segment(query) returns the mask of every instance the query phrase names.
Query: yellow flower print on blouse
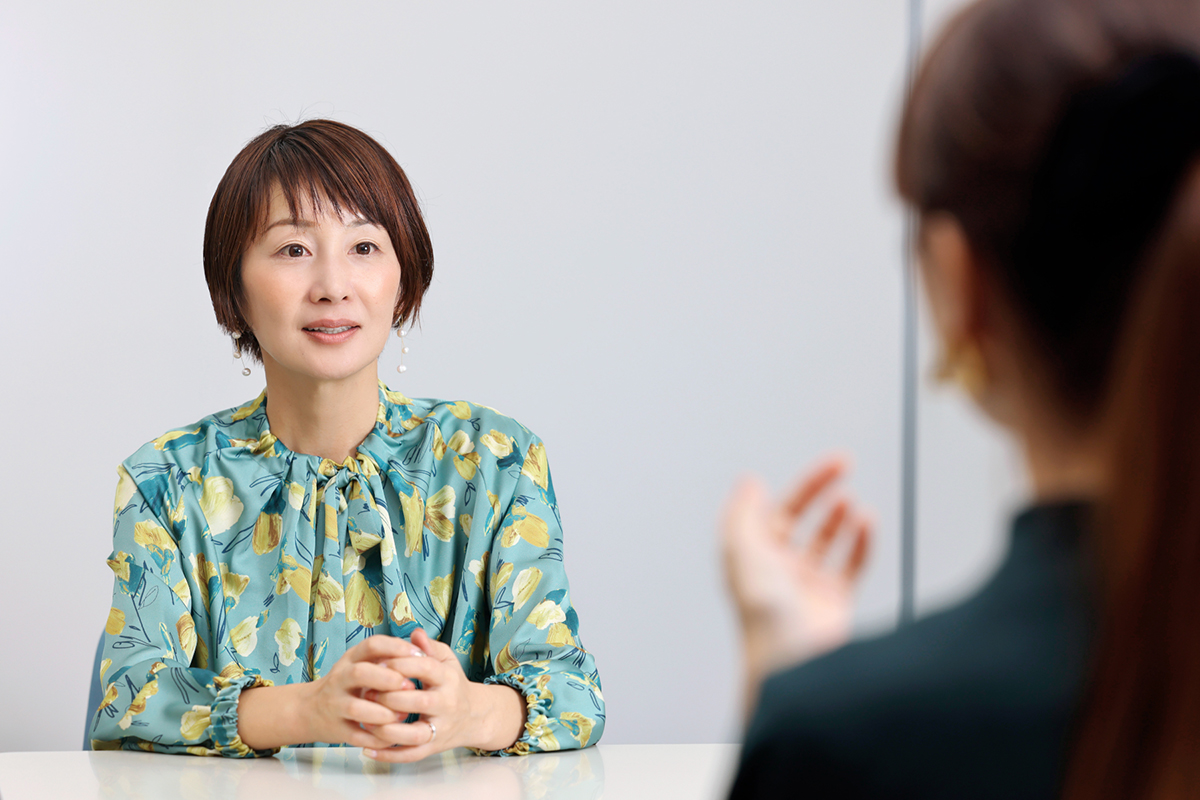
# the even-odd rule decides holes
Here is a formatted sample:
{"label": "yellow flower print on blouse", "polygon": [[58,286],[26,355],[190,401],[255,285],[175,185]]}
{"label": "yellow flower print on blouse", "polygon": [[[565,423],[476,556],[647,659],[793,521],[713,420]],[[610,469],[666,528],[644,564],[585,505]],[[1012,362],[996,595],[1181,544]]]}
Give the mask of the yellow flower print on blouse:
{"label": "yellow flower print on blouse", "polygon": [[418,626],[449,646],[472,679],[509,685],[526,696],[527,715],[523,735],[505,755],[594,744],[604,728],[604,706],[593,656],[582,646],[562,559],[562,529],[543,444],[523,426],[489,408],[465,402],[412,400],[381,385],[376,425],[350,458],[341,464],[292,452],[269,431],[266,397],[177,429],[143,447],[119,467],[114,507],[113,598],[105,628],[103,698],[88,733],[97,746],[199,755],[256,756],[237,736],[237,701],[244,688],[318,680],[352,647],[373,634],[409,637]]}
{"label": "yellow flower print on blouse", "polygon": [[274,636],[279,648],[278,652],[280,663],[286,666],[293,664],[296,658],[296,651],[303,640],[302,632],[298,623],[293,618],[286,618]]}
{"label": "yellow flower print on blouse", "polygon": [[351,622],[357,622],[367,627],[373,628],[381,624],[384,618],[382,599],[379,594],[368,582],[361,572],[355,572],[351,577],[345,589],[345,611],[347,620]]}
{"label": "yellow flower print on blouse", "polygon": [[448,542],[454,535],[454,521],[456,496],[453,486],[445,486],[429,498],[425,508],[425,526],[439,539],[444,542]]}
{"label": "yellow flower print on blouse", "polygon": [[164,575],[169,573],[176,554],[176,544],[166,529],[159,525],[148,521],[135,523],[134,542],[149,553]]}
{"label": "yellow flower print on blouse", "polygon": [[439,426],[435,423],[429,423],[432,425],[433,437],[432,451],[435,458],[439,461],[444,458],[447,446],[444,440]]}
{"label": "yellow flower print on blouse", "polygon": [[122,730],[128,730],[132,723],[133,717],[145,711],[149,698],[157,694],[159,687],[157,679],[153,678],[142,686],[128,706],[124,715],[116,724]]}
{"label": "yellow flower print on blouse", "polygon": [[211,719],[211,707],[196,705],[182,715],[180,726],[180,732],[183,740],[195,741],[203,737],[210,725]]}
{"label": "yellow flower print on blouse", "polygon": [[530,567],[521,571],[517,578],[514,590],[516,598],[516,610],[520,610],[534,594],[541,579],[542,573],[537,567]]}
{"label": "yellow flower print on blouse", "polygon": [[230,570],[228,564],[220,563],[220,574],[223,593],[227,610],[233,610],[237,605],[239,600],[249,583],[249,575],[240,575]]}
{"label": "yellow flower print on blouse", "polygon": [[533,624],[540,629],[545,629],[552,624],[565,621],[566,616],[562,609],[556,603],[551,600],[547,599],[538,604],[530,613],[528,617],[529,622]]}
{"label": "yellow flower print on blouse", "polygon": [[528,477],[539,487],[543,490],[547,489],[548,472],[547,459],[544,447],[540,442],[530,448],[522,467],[522,473]]}
{"label": "yellow flower print on blouse", "polygon": [[127,553],[118,551],[111,557],[107,560],[107,564],[116,576],[118,580],[127,583],[130,579],[131,575],[130,570],[131,556]]}
{"label": "yellow flower print on blouse", "polygon": [[338,614],[344,614],[346,609],[344,600],[345,590],[342,584],[329,575],[329,573],[320,568],[320,556],[316,567],[320,569],[319,577],[315,583],[311,600],[313,618],[323,622],[329,622]]}
{"label": "yellow flower print on blouse", "polygon": [[[282,536],[282,514],[269,514],[264,512],[259,515],[255,525],[252,537],[252,546],[255,553],[259,555],[271,552],[279,546]],[[292,495],[289,491],[289,500]]]}
{"label": "yellow flower print on blouse", "polygon": [[552,751],[559,750],[560,746],[555,736],[549,720],[545,715],[538,715],[526,724],[527,735],[536,742],[540,749],[544,751]]}
{"label": "yellow flower print on blouse", "polygon": [[468,566],[468,570],[474,578],[477,586],[482,589],[484,585],[485,576],[487,575],[487,568],[489,553],[485,551],[481,554],[481,558],[470,562]]}
{"label": "yellow flower print on blouse", "polygon": [[590,743],[592,731],[595,725],[594,720],[577,712],[564,712],[560,716],[571,735],[578,743],[579,747],[585,747]]}
{"label": "yellow flower print on blouse", "polygon": [[402,627],[410,623],[415,623],[415,619],[406,592],[401,592],[394,597],[391,612],[391,619],[398,627]]}
{"label": "yellow flower print on blouse", "polygon": [[405,558],[409,557],[415,552],[420,552],[422,545],[422,533],[424,525],[424,504],[419,490],[414,486],[410,486],[411,494],[407,495],[400,493],[399,500],[403,510],[405,537]]}
{"label": "yellow flower print on blouse", "polygon": [[187,662],[191,663],[196,647],[196,638],[194,621],[190,614],[185,612],[180,617],[176,623],[176,630],[178,639],[185,654]]}
{"label": "yellow flower print on blouse", "polygon": [[493,429],[486,435],[480,437],[480,443],[484,445],[496,458],[504,458],[511,454],[513,447],[513,439],[507,435],[497,430]]}
{"label": "yellow flower print on blouse", "polygon": [[204,480],[204,489],[199,505],[208,522],[210,535],[216,536],[226,531],[235,524],[240,517],[244,507],[243,502],[235,495],[232,481],[226,477],[211,477]]}
{"label": "yellow flower print on blouse", "polygon": [[118,474],[119,478],[114,505],[114,518],[123,509],[127,506],[137,489],[136,483],[123,466],[118,468]]}
{"label": "yellow flower print on blouse", "polygon": [[173,442],[183,437],[196,437],[200,432],[200,428],[190,431],[180,430],[171,431],[155,439],[152,444],[157,450],[163,450]]}
{"label": "yellow flower print on blouse", "polygon": [[430,593],[433,607],[438,616],[445,619],[449,608],[454,579],[454,572],[447,575],[433,578],[430,585]]}
{"label": "yellow flower print on blouse", "polygon": [[510,562],[504,562],[493,572],[490,584],[490,590],[493,595],[498,595],[510,579],[513,569],[513,564]]}
{"label": "yellow flower print on blouse", "polygon": [[504,530],[501,541],[502,546],[511,547],[517,543],[518,539],[523,539],[536,547],[543,548],[548,546],[549,542],[547,522],[534,514],[530,513],[524,506],[516,506],[513,510],[513,520],[511,525]]}
{"label": "yellow flower print on blouse", "polygon": [[256,615],[246,618],[232,629],[230,635],[231,641],[237,653],[243,656],[248,656],[252,654],[257,646],[257,631],[264,620]]}

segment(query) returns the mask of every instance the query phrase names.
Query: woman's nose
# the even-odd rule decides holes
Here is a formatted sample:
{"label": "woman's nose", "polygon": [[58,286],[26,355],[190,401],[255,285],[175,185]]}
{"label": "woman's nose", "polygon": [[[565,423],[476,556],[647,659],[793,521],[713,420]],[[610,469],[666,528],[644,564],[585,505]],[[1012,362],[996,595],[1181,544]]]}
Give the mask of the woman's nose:
{"label": "woman's nose", "polygon": [[338,254],[327,251],[313,260],[314,275],[309,298],[314,302],[339,302],[349,298],[351,286],[350,265],[347,259]]}

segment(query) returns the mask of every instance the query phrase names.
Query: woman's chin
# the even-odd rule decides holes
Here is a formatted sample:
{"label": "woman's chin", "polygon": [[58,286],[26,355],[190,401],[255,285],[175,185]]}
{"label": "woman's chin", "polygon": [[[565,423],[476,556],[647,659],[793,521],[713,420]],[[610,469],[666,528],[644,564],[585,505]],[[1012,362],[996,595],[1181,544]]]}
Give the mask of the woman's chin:
{"label": "woman's chin", "polygon": [[[335,383],[350,381],[357,379],[364,379],[369,375],[373,382],[377,374],[377,358],[364,359],[334,358],[302,359],[287,363],[276,362],[280,376],[286,375],[285,381],[294,382]],[[275,370],[267,368],[268,381]]]}

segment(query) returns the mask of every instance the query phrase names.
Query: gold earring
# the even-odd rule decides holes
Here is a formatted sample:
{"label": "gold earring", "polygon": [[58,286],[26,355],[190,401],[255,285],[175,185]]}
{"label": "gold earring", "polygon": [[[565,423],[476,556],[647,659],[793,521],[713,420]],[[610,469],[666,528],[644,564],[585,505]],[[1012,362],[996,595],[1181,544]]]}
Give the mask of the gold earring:
{"label": "gold earring", "polygon": [[961,341],[943,350],[933,374],[938,382],[955,382],[974,400],[979,401],[987,390],[989,379],[986,363],[978,345],[970,341]]}

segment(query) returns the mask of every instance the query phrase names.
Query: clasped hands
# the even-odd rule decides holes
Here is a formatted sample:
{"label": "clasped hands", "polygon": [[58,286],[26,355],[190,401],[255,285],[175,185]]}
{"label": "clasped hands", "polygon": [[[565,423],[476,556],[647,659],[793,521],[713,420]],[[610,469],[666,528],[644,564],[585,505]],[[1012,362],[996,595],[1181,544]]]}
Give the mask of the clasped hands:
{"label": "clasped hands", "polygon": [[[744,693],[747,713],[754,708],[760,685],[770,673],[840,646],[850,637],[854,592],[867,557],[874,524],[870,516],[860,511],[849,497],[833,490],[848,469],[845,459],[835,456],[824,459],[808,471],[780,501],[771,500],[760,480],[748,477],[737,486],[729,499],[722,527],[722,542],[726,579],[740,617],[746,685]],[[812,532],[797,542],[793,540],[797,525],[824,497],[830,500],[817,516]]]}
{"label": "clasped hands", "polygon": [[[473,683],[468,679],[450,647],[431,638],[418,628],[409,641],[385,635],[373,635],[346,652],[326,675],[310,684],[312,693],[307,713],[311,741],[340,742],[363,748],[367,755],[380,761],[411,762],[450,748],[468,746],[489,749],[489,690],[505,688]],[[410,714],[422,715],[419,721],[404,722]],[[413,680],[419,680],[423,688],[418,689]]]}

